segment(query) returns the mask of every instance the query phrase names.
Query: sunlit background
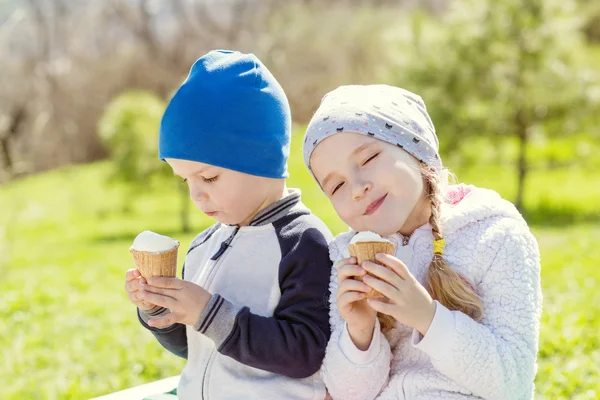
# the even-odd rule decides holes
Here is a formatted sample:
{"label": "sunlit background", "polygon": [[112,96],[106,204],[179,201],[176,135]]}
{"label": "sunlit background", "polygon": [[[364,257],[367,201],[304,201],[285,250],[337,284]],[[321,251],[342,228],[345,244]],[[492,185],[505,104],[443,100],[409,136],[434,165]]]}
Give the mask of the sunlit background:
{"label": "sunlit background", "polygon": [[186,189],[157,158],[157,128],[165,105],[195,59],[212,48],[226,48],[255,53],[278,78],[290,98],[295,124],[288,186],[302,188],[305,203],[337,233],[346,229],[305,170],[301,156],[301,135],[323,94],[344,83],[390,83],[422,94],[438,131],[444,162],[462,181],[494,189],[517,204],[526,217],[541,245],[544,300],[536,390],[539,399],[600,399],[600,226],[600,2],[593,0],[364,0],[197,0],[146,1],[142,0],[0,0],[0,399],[86,399],[180,373],[184,362],[169,354],[140,325],[123,289],[125,271],[133,265],[128,249],[137,232],[148,229],[180,239],[180,262],[193,236],[212,223],[188,202]]}

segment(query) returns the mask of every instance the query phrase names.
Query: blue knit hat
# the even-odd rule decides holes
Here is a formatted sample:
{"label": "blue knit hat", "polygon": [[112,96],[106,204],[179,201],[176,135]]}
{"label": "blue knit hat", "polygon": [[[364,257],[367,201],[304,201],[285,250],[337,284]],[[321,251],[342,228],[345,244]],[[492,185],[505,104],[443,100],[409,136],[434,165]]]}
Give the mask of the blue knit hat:
{"label": "blue knit hat", "polygon": [[215,50],[204,55],[194,63],[186,80],[171,99],[162,118],[159,136],[159,159],[172,158],[200,162],[253,175],[271,178],[286,178],[291,134],[291,114],[287,98],[282,88],[270,72],[255,55],[233,51]]}

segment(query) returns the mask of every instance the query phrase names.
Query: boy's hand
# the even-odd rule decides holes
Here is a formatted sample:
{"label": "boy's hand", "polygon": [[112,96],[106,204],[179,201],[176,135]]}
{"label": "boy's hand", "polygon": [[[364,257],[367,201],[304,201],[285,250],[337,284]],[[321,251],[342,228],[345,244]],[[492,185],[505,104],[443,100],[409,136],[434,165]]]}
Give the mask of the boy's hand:
{"label": "boy's hand", "polygon": [[129,300],[141,310],[146,311],[151,309],[156,306],[140,298],[140,293],[141,283],[146,283],[145,278],[141,276],[139,270],[135,269],[131,269],[126,272],[125,290],[128,295]]}
{"label": "boy's hand", "polygon": [[147,284],[141,284],[140,298],[150,303],[164,307],[170,310],[168,314],[149,320],[148,325],[155,327],[162,327],[171,325],[175,323],[179,323],[192,326],[196,324],[201,314],[211,298],[211,294],[199,285],[178,278],[162,277],[153,277],[148,279]]}

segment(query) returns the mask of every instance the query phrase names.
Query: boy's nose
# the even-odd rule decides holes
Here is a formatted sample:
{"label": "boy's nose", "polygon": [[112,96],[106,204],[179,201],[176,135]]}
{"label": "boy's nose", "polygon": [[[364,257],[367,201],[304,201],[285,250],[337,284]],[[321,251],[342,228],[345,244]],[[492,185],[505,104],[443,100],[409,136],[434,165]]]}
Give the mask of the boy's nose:
{"label": "boy's nose", "polygon": [[198,203],[201,202],[205,202],[208,198],[208,196],[206,192],[197,186],[190,188],[190,196],[193,201]]}

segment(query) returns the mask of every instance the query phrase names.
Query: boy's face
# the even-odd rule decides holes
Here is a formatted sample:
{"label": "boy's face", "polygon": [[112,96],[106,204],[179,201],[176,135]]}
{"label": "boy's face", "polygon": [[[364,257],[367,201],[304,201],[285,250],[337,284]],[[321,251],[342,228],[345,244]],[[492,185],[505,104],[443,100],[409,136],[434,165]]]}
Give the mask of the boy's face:
{"label": "boy's face", "polygon": [[191,199],[202,212],[222,223],[232,225],[247,225],[254,216],[263,208],[280,197],[271,200],[273,187],[270,181],[277,180],[255,176],[203,163],[185,160],[167,158],[166,162],[171,166],[175,174],[185,179],[189,187]]}
{"label": "boy's face", "polygon": [[361,134],[345,132],[335,134],[325,139],[316,147],[311,156],[310,163],[312,171],[341,219],[356,231],[371,231],[386,236],[399,232],[403,226],[414,225],[413,219],[420,218],[420,211],[425,203],[424,194],[424,184],[419,161],[401,148]]}

